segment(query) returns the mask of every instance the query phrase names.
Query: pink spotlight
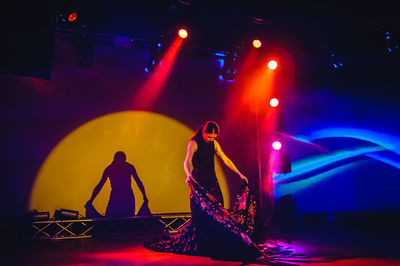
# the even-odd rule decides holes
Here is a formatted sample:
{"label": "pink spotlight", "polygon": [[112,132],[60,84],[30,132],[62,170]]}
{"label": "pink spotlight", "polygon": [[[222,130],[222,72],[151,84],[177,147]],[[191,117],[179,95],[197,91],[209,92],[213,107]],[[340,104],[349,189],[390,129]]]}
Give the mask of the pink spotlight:
{"label": "pink spotlight", "polygon": [[270,106],[275,107],[277,107],[279,104],[279,100],[276,98],[272,98],[269,103],[270,103]]}
{"label": "pink spotlight", "polygon": [[280,150],[282,146],[281,142],[279,141],[274,141],[272,144],[272,146],[274,150]]}

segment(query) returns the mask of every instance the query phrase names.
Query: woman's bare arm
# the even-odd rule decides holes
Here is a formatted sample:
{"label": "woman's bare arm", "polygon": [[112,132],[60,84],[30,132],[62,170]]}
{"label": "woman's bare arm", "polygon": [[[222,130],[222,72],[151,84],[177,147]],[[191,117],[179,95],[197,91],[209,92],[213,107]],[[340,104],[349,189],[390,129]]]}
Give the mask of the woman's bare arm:
{"label": "woman's bare arm", "polygon": [[190,178],[192,178],[191,172],[192,164],[192,160],[194,152],[197,150],[197,143],[193,140],[191,140],[188,145],[186,157],[184,163],[184,169],[187,177],[186,182],[187,183],[189,182]]}

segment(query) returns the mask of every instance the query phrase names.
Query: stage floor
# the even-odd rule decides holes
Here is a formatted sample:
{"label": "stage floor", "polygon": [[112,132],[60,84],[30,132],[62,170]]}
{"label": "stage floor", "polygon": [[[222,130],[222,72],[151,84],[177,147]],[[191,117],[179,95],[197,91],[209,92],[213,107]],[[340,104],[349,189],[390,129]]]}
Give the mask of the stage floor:
{"label": "stage floor", "polygon": [[[148,250],[142,247],[143,242],[155,238],[155,234],[131,234],[96,238],[60,240],[34,240],[24,241],[10,240],[3,242],[1,265],[132,265],[243,265],[239,262],[218,261],[205,257],[179,255],[167,253],[161,253]],[[291,237],[291,244],[279,243],[291,247],[294,251],[301,252],[309,256],[311,263],[296,263],[300,265],[364,265],[400,265],[400,235],[394,235],[337,230],[333,228],[303,228]]]}

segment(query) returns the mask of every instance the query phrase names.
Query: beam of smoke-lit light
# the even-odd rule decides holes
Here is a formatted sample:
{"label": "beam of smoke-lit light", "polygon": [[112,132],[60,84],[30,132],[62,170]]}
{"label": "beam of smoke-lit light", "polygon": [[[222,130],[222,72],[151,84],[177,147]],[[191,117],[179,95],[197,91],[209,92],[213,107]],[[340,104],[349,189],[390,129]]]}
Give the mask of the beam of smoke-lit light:
{"label": "beam of smoke-lit light", "polygon": [[138,110],[150,110],[155,102],[158,98],[169,74],[176,58],[178,52],[182,44],[183,39],[178,37],[174,41],[161,60],[161,64],[156,67],[154,72],[152,73],[150,77],[139,89],[133,100],[133,109]]}

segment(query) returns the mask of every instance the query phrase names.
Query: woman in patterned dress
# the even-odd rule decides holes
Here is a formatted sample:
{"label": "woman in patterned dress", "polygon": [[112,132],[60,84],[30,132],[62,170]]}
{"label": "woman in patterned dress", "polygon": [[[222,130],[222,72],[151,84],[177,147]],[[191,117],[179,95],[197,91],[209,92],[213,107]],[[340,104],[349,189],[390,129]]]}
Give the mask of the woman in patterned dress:
{"label": "woman in patterned dress", "polygon": [[[219,134],[219,126],[214,121],[207,121],[197,132],[188,145],[186,158],[184,164],[184,169],[187,177],[185,182],[190,186],[191,221],[182,228],[176,234],[164,236],[145,244],[146,248],[163,252],[172,252],[180,254],[208,256],[216,259],[246,261],[253,260],[262,254],[250,237],[254,229],[255,202],[249,193],[248,180],[236,167],[230,159],[225,155],[216,139]],[[222,194],[215,171],[214,159],[215,155],[219,156],[226,166],[239,175],[243,181],[243,185],[232,211],[224,208]]]}

